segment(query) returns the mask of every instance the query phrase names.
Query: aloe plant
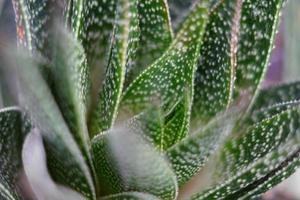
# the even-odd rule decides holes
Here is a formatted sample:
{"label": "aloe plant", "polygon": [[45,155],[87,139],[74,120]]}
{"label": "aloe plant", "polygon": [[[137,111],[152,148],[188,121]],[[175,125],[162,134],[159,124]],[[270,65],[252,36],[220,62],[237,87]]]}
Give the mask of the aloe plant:
{"label": "aloe plant", "polygon": [[[186,2],[186,7],[180,7],[180,1],[171,0],[169,8],[167,0],[130,0],[92,1],[70,0],[60,4],[56,1],[13,0],[17,26],[18,48],[3,49],[1,59],[2,84],[6,84],[1,94],[6,99],[15,99],[18,104],[13,107],[4,107],[0,112],[0,198],[9,200],[30,198],[45,199],[186,199],[254,199],[292,174],[299,167],[300,112],[299,107],[300,83],[296,82],[265,89],[261,87],[270,58],[284,0],[199,0]],[[195,177],[206,181],[189,197],[182,197],[183,188]],[[25,197],[24,184],[30,185],[33,195]],[[27,178],[20,183],[20,176],[23,172]],[[183,21],[178,10],[182,9]],[[13,98],[6,98],[12,93]]]}

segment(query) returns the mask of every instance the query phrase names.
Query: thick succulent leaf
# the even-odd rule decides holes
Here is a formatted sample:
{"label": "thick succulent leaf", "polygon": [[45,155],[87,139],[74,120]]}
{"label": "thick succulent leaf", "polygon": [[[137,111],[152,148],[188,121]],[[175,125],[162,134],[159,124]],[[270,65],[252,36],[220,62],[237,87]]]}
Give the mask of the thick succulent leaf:
{"label": "thick succulent leaf", "polygon": [[171,147],[187,135],[189,118],[188,112],[190,101],[187,94],[185,98],[178,103],[173,109],[170,114],[165,112],[158,106],[151,106],[141,113],[135,116],[129,120],[127,124],[130,129],[137,133],[142,135],[146,140],[154,146],[160,151],[164,151]]}
{"label": "thick succulent leaf", "polygon": [[86,112],[84,103],[85,97],[84,91],[87,91],[86,84],[87,80],[89,79],[86,65],[82,65],[85,59],[83,50],[80,44],[75,40],[71,34],[59,27],[58,26],[52,36],[51,49],[51,56],[52,62],[49,68],[49,77],[48,77],[54,97],[59,106],[63,116],[75,139],[86,159],[91,162],[89,152],[89,137],[86,122]]}
{"label": "thick succulent leaf", "polygon": [[201,48],[201,56],[198,64],[198,68],[196,73],[195,88],[193,111],[193,117],[202,122],[206,122],[217,113],[227,108],[231,102],[234,85],[236,67],[237,67],[236,57],[239,33],[241,13],[242,11],[242,0],[225,0],[216,6],[215,8],[211,10],[209,20]]}
{"label": "thick succulent leaf", "polygon": [[155,151],[153,147],[143,141],[143,138],[136,134],[131,133],[125,128],[118,128],[120,129],[112,130],[105,134],[96,136],[92,141],[92,148],[95,162],[95,166],[103,194],[107,195],[112,194],[116,194],[122,192],[134,191],[150,193],[162,199],[174,199],[177,195],[177,182],[174,174],[166,161],[159,153]]}
{"label": "thick succulent leaf", "polygon": [[117,195],[112,195],[105,197],[101,198],[101,200],[121,200],[119,199],[126,200],[160,200],[156,197],[148,194],[137,192],[126,192],[128,193],[124,192],[126,193],[115,194]]}
{"label": "thick succulent leaf", "polygon": [[[188,132],[189,126],[189,121],[191,105],[191,101],[193,94],[193,84],[196,60],[199,56],[199,50],[203,33],[206,25],[208,8],[207,1],[203,1],[195,5],[194,9],[188,17],[178,35],[169,48],[162,56],[133,81],[124,93],[122,100],[122,108],[130,108],[131,111],[138,112],[152,105],[158,97],[159,101],[159,106],[163,106],[163,113],[169,113],[164,120],[164,132],[169,135],[163,138],[168,139],[167,143],[164,148],[170,146],[182,138]],[[166,142],[162,141],[157,145],[159,146]],[[154,135],[165,134],[159,132],[160,130]],[[174,134],[173,130],[175,130],[179,134]]]}
{"label": "thick succulent leaf", "polygon": [[[294,144],[285,145],[278,150],[272,152],[261,158],[250,165],[231,178],[219,185],[211,189],[205,191],[201,193],[193,195],[191,199],[203,200],[204,199],[210,200],[213,199],[251,199],[255,197],[268,190],[280,182],[287,178],[296,171],[299,166],[299,151],[300,147]],[[296,142],[299,143],[299,137]],[[290,146],[293,145],[293,148]],[[297,149],[294,147],[297,146]]]}
{"label": "thick succulent leaf", "polygon": [[171,27],[169,13],[167,4],[166,0],[151,1],[145,0],[139,0],[138,3],[138,8],[139,26],[141,31],[139,44],[136,58],[133,65],[129,66],[127,70],[126,77],[126,86],[135,78],[147,67],[160,57],[169,46],[171,44],[173,35]]}
{"label": "thick succulent leaf", "polygon": [[[300,111],[296,108],[285,111],[261,122],[249,128],[248,132],[240,138],[230,140],[225,146],[221,154],[222,168],[218,168],[219,174],[226,179],[225,182],[218,185],[207,191],[194,195],[194,199],[222,199],[226,198],[231,199],[236,199],[245,195],[249,192],[256,189],[261,185],[261,192],[262,192],[271,187],[287,176],[280,174],[284,174],[284,170],[289,169],[286,173],[286,175],[290,174],[295,170],[295,166],[299,161],[299,133],[300,135],[299,123]],[[263,184],[269,182],[269,185],[263,185]],[[280,175],[276,178],[273,176]]]}
{"label": "thick succulent leaf", "polygon": [[278,26],[279,20],[283,6],[286,0],[247,0],[243,1],[241,22],[240,23],[240,33],[239,46],[237,54],[236,86],[235,90],[236,92],[247,91],[249,94],[254,96],[250,105],[253,104],[259,88],[262,81],[269,63],[269,60]]}
{"label": "thick succulent leaf", "polygon": [[135,54],[136,54],[137,44],[139,37],[138,17],[137,0],[121,0],[117,6],[116,22],[114,28],[114,33],[110,50],[110,54],[108,63],[108,67],[106,73],[106,78],[102,90],[100,92],[98,105],[94,112],[93,118],[91,120],[91,133],[94,135],[111,127],[115,120],[123,88],[125,76],[126,69],[131,62]]}
{"label": "thick succulent leaf", "polygon": [[34,192],[36,199],[44,199],[59,200],[63,199],[70,200],[81,200],[85,199],[78,193],[66,187],[57,184],[53,181],[48,172],[46,160],[46,154],[41,135],[37,129],[32,129],[30,133],[26,137],[25,141],[23,145],[22,154],[22,159],[25,173],[29,184]]}
{"label": "thick succulent leaf", "polygon": [[67,22],[70,26],[76,38],[81,42],[86,54],[88,67],[91,73],[91,82],[92,88],[91,92],[92,96],[91,103],[91,109],[93,109],[96,104],[96,98],[99,92],[99,88],[101,87],[102,83],[105,79],[105,75],[108,60],[111,53],[108,49],[110,48],[113,35],[113,28],[115,23],[116,11],[117,0],[101,1],[70,0],[66,14]]}
{"label": "thick succulent leaf", "polygon": [[177,177],[178,183],[180,186],[184,184],[194,176],[202,167],[205,164],[209,157],[211,155],[221,146],[233,127],[233,120],[235,119],[227,115],[224,115],[220,117],[213,120],[203,129],[197,131],[188,137],[184,139],[167,150],[167,156],[174,170]]}
{"label": "thick succulent leaf", "polygon": [[47,39],[49,35],[49,28],[51,24],[52,17],[55,12],[59,13],[58,8],[55,1],[49,0],[38,1],[32,0],[12,0],[14,6],[15,14],[17,29],[18,43],[22,46],[28,48],[29,50],[41,53],[43,55],[48,55],[48,43]]}
{"label": "thick succulent leaf", "polygon": [[22,105],[28,113],[34,126],[35,126],[40,130],[44,140],[47,154],[47,162],[50,173],[54,180],[59,183],[70,187],[77,191],[89,199],[95,199],[95,193],[91,174],[82,154],[63,118],[63,117],[46,83],[38,69],[41,63],[41,60],[34,60],[29,56],[19,53],[16,65],[12,64],[3,71],[6,72],[8,77],[14,78],[14,82],[18,84],[11,85],[17,92],[20,105]]}
{"label": "thick succulent leaf", "polygon": [[194,116],[195,120],[200,120],[205,122],[222,110],[227,108],[233,99],[234,93],[237,99],[245,91],[251,96],[256,95],[256,90],[259,86],[267,68],[277,26],[281,9],[283,5],[283,0],[268,0],[264,1],[258,0],[245,0],[247,1],[237,0],[233,1],[229,0],[225,0],[216,5],[211,11],[210,18],[201,51],[202,56],[199,61],[199,66],[196,77],[195,86]]}
{"label": "thick succulent leaf", "polygon": [[291,83],[280,85],[273,87],[260,90],[255,102],[252,107],[252,112],[260,109],[267,108],[274,105],[284,102],[290,102],[296,100],[300,100],[300,82],[295,82]]}
{"label": "thick succulent leaf", "polygon": [[23,137],[22,134],[22,129],[21,113],[19,109],[14,107],[5,108],[0,110],[0,164],[1,162],[0,169],[0,198],[6,200],[21,199],[16,188],[16,183],[18,174],[21,167],[21,149]]}

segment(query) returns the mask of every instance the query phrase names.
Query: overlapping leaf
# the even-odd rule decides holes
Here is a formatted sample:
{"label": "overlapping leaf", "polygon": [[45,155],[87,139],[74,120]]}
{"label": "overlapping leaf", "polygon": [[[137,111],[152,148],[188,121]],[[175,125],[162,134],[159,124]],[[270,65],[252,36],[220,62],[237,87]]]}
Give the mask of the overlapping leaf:
{"label": "overlapping leaf", "polygon": [[126,78],[126,86],[138,75],[147,67],[160,57],[169,46],[171,44],[173,35],[172,32],[170,20],[167,3],[165,0],[152,1],[146,0],[138,1],[138,9],[139,25],[141,33],[138,48],[137,56],[135,60],[134,59],[134,64],[127,69]]}
{"label": "overlapping leaf", "polygon": [[[269,119],[266,119],[259,123],[250,127],[247,133],[239,139],[233,139],[226,144],[222,156],[222,164],[224,168],[219,174],[226,180],[213,188],[198,194],[194,195],[193,199],[222,199],[227,198],[232,199],[236,199],[248,194],[248,192],[257,189],[257,193],[262,193],[287,176],[284,175],[284,170],[289,169],[286,175],[291,174],[295,169],[295,167],[299,161],[299,145],[297,145],[299,138],[299,120],[300,114],[298,108],[294,108],[278,114]],[[279,177],[273,177],[277,175]]]}
{"label": "overlapping leaf", "polygon": [[57,103],[62,111],[62,114],[76,141],[87,160],[91,163],[89,152],[89,137],[86,122],[86,110],[84,101],[85,97],[84,91],[87,91],[85,80],[89,79],[87,69],[82,63],[84,62],[85,58],[83,50],[80,44],[73,37],[73,36],[61,27],[57,27],[52,36],[51,50],[50,54],[52,63],[49,64],[49,81],[52,87],[51,89]]}
{"label": "overlapping leaf", "polygon": [[17,179],[21,166],[21,150],[23,138],[22,132],[22,128],[21,113],[19,109],[14,107],[5,108],[0,110],[0,164],[1,162],[0,169],[0,198],[6,200],[13,200],[21,198],[18,193],[16,185]]}
{"label": "overlapping leaf", "polygon": [[58,8],[55,2],[51,0],[36,1],[34,0],[12,0],[14,7],[16,20],[18,41],[21,46],[26,47],[30,50],[40,53],[46,56],[48,53],[48,43],[47,39],[49,35],[49,26],[51,26],[51,22],[53,15],[51,15],[55,12],[59,13]]}
{"label": "overlapping leaf", "polygon": [[61,114],[47,85],[39,72],[38,67],[41,64],[39,60],[34,60],[29,56],[19,54],[18,56],[17,65],[12,65],[4,70],[9,77],[14,77],[15,82],[19,84],[14,89],[18,91],[20,104],[26,109],[29,114],[34,126],[38,127],[44,139],[47,156],[47,161],[50,172],[55,181],[61,184],[66,185],[72,188],[85,196],[89,199],[95,199],[95,193],[91,173],[74,139]]}
{"label": "overlapping leaf", "polygon": [[205,164],[211,154],[212,155],[224,142],[224,141],[230,132],[234,123],[234,117],[226,115],[219,118],[215,119],[202,130],[199,130],[195,133],[179,142],[169,149],[167,151],[167,156],[177,176],[177,179],[180,186],[184,184],[194,176],[202,167]]}
{"label": "overlapping leaf", "polygon": [[[137,112],[146,108],[158,99],[159,99],[159,106],[163,106],[163,111],[167,113],[171,113],[171,115],[165,118],[170,121],[167,128],[172,128],[172,130],[188,130],[189,126],[189,119],[191,104],[190,100],[192,99],[193,93],[193,83],[196,60],[199,56],[199,50],[201,43],[201,41],[207,19],[208,5],[207,1],[203,1],[197,4],[192,12],[188,17],[179,33],[167,51],[154,63],[139,76],[133,82],[124,93],[122,100],[122,104],[123,108],[130,108],[131,111]],[[178,138],[176,134],[172,134],[177,138],[170,141],[176,142]],[[175,107],[178,112],[171,112]],[[187,95],[188,101],[186,102],[186,98],[182,98]],[[167,125],[168,121],[163,122]],[[189,106],[185,106],[188,102]],[[181,109],[185,109],[183,113]],[[177,123],[179,119],[181,123]],[[170,146],[173,144],[169,144],[166,146]],[[177,119],[172,118],[176,116]]]}
{"label": "overlapping leaf", "polygon": [[93,118],[91,120],[91,125],[90,129],[93,135],[94,135],[111,127],[116,117],[117,111],[119,104],[120,98],[122,93],[126,70],[136,52],[137,41],[139,37],[138,17],[137,0],[121,0],[118,4],[116,14],[116,23],[114,27],[114,33],[112,41],[106,74],[106,76],[102,91],[100,91],[98,105],[94,112]]}
{"label": "overlapping leaf", "polygon": [[92,148],[94,155],[96,169],[103,194],[116,194],[122,192],[127,192],[131,191],[144,192],[155,195],[161,199],[174,199],[177,195],[177,184],[175,176],[165,159],[149,145],[143,141],[143,139],[138,135],[128,132],[130,130],[121,128],[117,130],[112,130],[109,132],[95,137],[92,142]]}
{"label": "overlapping leaf", "polygon": [[151,195],[143,193],[135,192],[127,192],[129,193],[124,193],[108,196],[101,199],[106,200],[117,200],[121,199],[126,200],[159,200],[159,199]]}
{"label": "overlapping leaf", "polygon": [[248,92],[249,97],[255,95],[260,83],[263,78],[268,64],[271,51],[273,47],[273,42],[278,22],[281,9],[283,5],[283,0],[273,0],[269,1],[253,0],[248,0],[244,1],[238,0],[233,1],[225,0],[216,5],[211,11],[210,20],[204,39],[204,43],[201,50],[202,56],[199,61],[199,66],[196,78],[195,87],[194,116],[198,119],[205,122],[222,110],[226,109],[233,99],[234,92],[237,99],[243,92]]}

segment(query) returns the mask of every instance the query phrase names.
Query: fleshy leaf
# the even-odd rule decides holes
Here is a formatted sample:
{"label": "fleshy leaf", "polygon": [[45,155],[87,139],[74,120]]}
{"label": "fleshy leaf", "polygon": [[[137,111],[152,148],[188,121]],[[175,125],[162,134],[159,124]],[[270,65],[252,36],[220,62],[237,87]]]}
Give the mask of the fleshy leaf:
{"label": "fleshy leaf", "polygon": [[11,67],[5,68],[6,76],[14,78],[14,82],[18,84],[11,85],[18,95],[19,102],[25,109],[31,118],[33,125],[39,129],[44,139],[47,156],[47,162],[51,176],[58,183],[68,186],[77,191],[89,199],[95,199],[95,193],[91,173],[87,165],[81,152],[64,120],[62,115],[46,83],[38,69],[41,63],[41,60],[35,60],[31,57],[25,54],[18,53],[18,59],[16,64],[6,65]]}
{"label": "fleshy leaf", "polygon": [[85,59],[83,50],[80,44],[74,39],[72,35],[62,28],[58,26],[53,32],[51,46],[51,63],[49,69],[49,77],[48,77],[53,95],[62,112],[62,114],[69,128],[86,159],[91,163],[89,152],[89,137],[86,122],[86,111],[84,102],[85,98],[84,91],[87,91],[86,84],[89,78],[86,66],[81,64]]}
{"label": "fleshy leaf", "polygon": [[22,134],[22,130],[21,113],[19,109],[14,107],[5,108],[0,110],[0,164],[1,162],[0,169],[0,198],[6,200],[11,200],[20,199],[16,186],[17,178],[21,168],[21,150],[23,137]]}
{"label": "fleshy leaf", "polygon": [[126,69],[131,62],[133,58],[136,53],[137,46],[137,42],[139,38],[139,34],[137,2],[136,0],[122,0],[117,4],[116,22],[114,28],[114,33],[110,50],[110,54],[106,74],[106,78],[102,89],[99,96],[98,105],[93,114],[93,118],[91,120],[91,125],[90,129],[92,134],[94,135],[111,127],[115,120],[123,88],[125,76]]}
{"label": "fleshy leaf", "polygon": [[229,0],[225,0],[216,5],[211,11],[210,19],[202,47],[201,52],[202,55],[199,61],[195,84],[195,98],[193,110],[194,110],[193,116],[205,122],[222,110],[227,109],[232,100],[247,95],[242,95],[246,93],[249,97],[256,96],[257,90],[264,76],[268,64],[279,19],[284,0],[245,0],[247,1],[237,0],[233,1]]}
{"label": "fleshy leaf", "polygon": [[236,85],[235,92],[247,91],[253,97],[250,106],[254,103],[255,97],[257,96],[258,90],[266,72],[266,70],[269,64],[269,60],[273,46],[279,22],[279,20],[283,6],[286,0],[247,0],[243,2],[242,15],[240,25],[240,34],[239,45],[237,55]]}
{"label": "fleshy leaf", "polygon": [[[210,198],[221,199],[227,198],[230,199],[237,199],[249,193],[250,191],[255,190],[261,185],[266,189],[261,189],[261,192],[273,186],[278,180],[274,182],[270,181],[274,176],[284,172],[285,169],[291,167],[291,168],[286,175],[290,174],[295,170],[295,166],[299,161],[299,125],[299,120],[300,114],[298,109],[294,108],[283,112],[250,127],[245,135],[240,138],[230,140],[225,146],[221,156],[223,170],[218,167],[221,177],[229,179],[224,182],[202,193],[196,194],[193,199],[212,199]],[[270,184],[266,186],[262,185],[268,181]],[[286,178],[285,174],[280,176]]]}
{"label": "fleshy leaf", "polygon": [[219,112],[227,108],[231,102],[234,85],[236,67],[237,67],[236,57],[239,34],[240,22],[242,7],[242,0],[225,0],[212,9],[210,13],[209,20],[201,48],[201,56],[198,64],[198,68],[196,73],[194,102],[193,109],[193,117],[202,122],[206,122]]}
{"label": "fleshy leaf", "polygon": [[115,194],[117,195],[112,195],[105,197],[101,198],[101,200],[121,200],[119,199],[126,200],[160,200],[156,197],[148,194],[137,192],[126,192],[128,193],[124,192],[126,193]]}
{"label": "fleshy leaf", "polygon": [[230,132],[234,123],[233,122],[233,118],[227,115],[224,115],[211,121],[204,129],[198,130],[194,133],[176,144],[167,150],[167,156],[174,170],[177,177],[178,183],[181,186],[193,177],[202,167],[205,164],[209,157],[211,155],[223,144],[226,138]]}
{"label": "fleshy leaf", "polygon": [[[165,127],[167,131],[177,129],[178,130],[182,130],[180,134],[177,135],[172,133],[174,137],[170,141],[175,142],[182,138],[188,131],[189,127],[189,120],[191,105],[191,101],[193,94],[193,84],[196,61],[199,56],[199,50],[207,19],[208,9],[207,1],[203,1],[195,5],[194,9],[188,17],[177,36],[167,51],[163,55],[132,82],[124,93],[121,104],[123,108],[129,109],[134,112],[139,112],[154,104],[152,101],[159,97],[159,104],[163,109],[163,113],[172,113],[164,119],[164,123],[169,125]],[[165,146],[168,147],[174,143],[170,143]],[[171,135],[165,136],[170,139]],[[159,135],[159,132],[153,135]]]}
{"label": "fleshy leaf", "polygon": [[252,111],[258,110],[263,108],[267,108],[270,106],[284,102],[289,102],[297,100],[300,100],[300,82],[293,82],[295,83],[284,84],[273,87],[260,90],[253,106],[252,107]]}
{"label": "fleshy leaf", "polygon": [[125,128],[120,128],[95,137],[92,142],[92,148],[94,155],[95,165],[100,184],[103,189],[102,192],[106,195],[132,191],[144,192],[155,195],[161,199],[174,199],[177,195],[177,182],[174,174],[165,159],[148,144],[144,142],[142,138],[138,135],[130,132]]}
{"label": "fleshy leaf", "polygon": [[45,56],[48,54],[48,40],[49,32],[54,14],[55,13],[60,13],[59,8],[54,1],[50,0],[37,1],[29,0],[13,0],[17,28],[17,34],[19,46],[20,45],[27,48],[31,51],[40,53]]}
{"label": "fleshy leaf", "polygon": [[168,48],[172,41],[173,35],[171,27],[169,14],[166,0],[151,1],[145,0],[139,0],[138,3],[138,9],[139,25],[141,33],[140,38],[136,59],[134,60],[134,64],[127,69],[126,78],[126,86],[135,78],[147,67],[154,62],[158,58],[163,55],[164,51]]}

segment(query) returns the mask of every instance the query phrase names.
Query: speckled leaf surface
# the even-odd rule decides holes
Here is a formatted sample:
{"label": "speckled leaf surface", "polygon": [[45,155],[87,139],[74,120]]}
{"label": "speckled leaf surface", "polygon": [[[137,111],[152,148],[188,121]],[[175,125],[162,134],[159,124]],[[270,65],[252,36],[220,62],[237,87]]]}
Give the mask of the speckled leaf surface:
{"label": "speckled leaf surface", "polygon": [[[213,198],[218,199],[226,199],[224,198],[235,199],[247,195],[250,191],[258,189],[261,184],[261,192],[265,191],[273,186],[271,183],[275,184],[278,182],[277,178],[281,180],[285,178],[294,171],[296,166],[299,161],[299,147],[298,143],[300,130],[299,129],[299,111],[295,108],[283,112],[250,127],[245,135],[237,139],[233,139],[226,144],[222,152],[221,157],[223,169],[218,168],[220,176],[225,178],[224,182],[209,190],[199,194],[194,195],[194,199],[209,199]],[[285,175],[281,174],[288,168],[290,168]],[[264,185],[267,181],[271,184]]]}
{"label": "speckled leaf surface", "polygon": [[289,83],[263,89],[258,92],[259,93],[251,110],[254,111],[264,108],[267,108],[274,105],[279,104],[283,102],[287,102],[296,101],[300,99],[300,82],[292,82],[294,83]]}
{"label": "speckled leaf surface", "polygon": [[142,137],[139,136],[130,132],[124,128],[121,128],[117,130],[112,130],[109,132],[95,137],[92,142],[92,148],[94,156],[96,169],[100,184],[105,194],[116,194],[116,193],[132,191],[144,192],[155,195],[161,199],[172,199],[176,198],[178,190],[177,183],[175,175],[165,159],[148,144],[143,141]]}
{"label": "speckled leaf surface", "polygon": [[20,199],[18,192],[16,187],[17,177],[21,168],[21,150],[23,137],[22,134],[22,129],[21,113],[19,109],[15,107],[10,107],[6,108],[0,109],[0,164],[1,162],[0,169],[0,198],[6,200],[11,200]]}
{"label": "speckled leaf surface", "polygon": [[[169,48],[162,56],[133,81],[124,93],[121,104],[126,109],[130,108],[134,112],[138,112],[154,104],[158,101],[160,106],[162,106],[163,113],[170,113],[165,116],[163,129],[168,136],[162,138],[169,140],[163,149],[165,149],[184,137],[189,128],[189,121],[191,105],[191,101],[193,94],[193,83],[196,60],[199,56],[199,50],[201,43],[202,36],[204,31],[207,19],[207,2],[203,1],[195,6],[194,9],[187,18],[182,28]],[[168,132],[172,131],[176,130],[175,134],[170,135]],[[163,141],[155,145],[162,146],[160,145],[166,142]],[[165,133],[158,133],[155,135],[164,134]]]}
{"label": "speckled leaf surface", "polygon": [[226,109],[233,100],[234,95],[236,100],[238,97],[246,92],[250,96],[256,96],[256,92],[264,76],[268,64],[279,19],[279,17],[283,4],[283,0],[262,1],[260,0],[255,1],[247,0],[248,1],[237,0],[233,1],[225,0],[216,5],[211,11],[210,20],[204,39],[204,43],[201,50],[202,55],[199,61],[195,84],[195,94],[194,111],[193,116],[205,122],[222,110]]}
{"label": "speckled leaf surface", "polygon": [[86,122],[85,96],[84,91],[87,91],[85,80],[89,79],[86,67],[81,63],[85,62],[85,58],[82,46],[76,41],[72,35],[61,27],[57,27],[53,33],[51,41],[51,58],[52,58],[49,69],[49,77],[48,77],[53,95],[58,105],[67,124],[76,141],[87,160],[91,163],[89,152],[89,137]]}
{"label": "speckled leaf surface", "polygon": [[242,14],[240,25],[240,31],[239,47],[237,53],[236,87],[234,92],[247,91],[250,95],[254,96],[252,103],[254,102],[259,87],[263,79],[269,64],[269,60],[278,26],[279,20],[283,6],[286,0],[247,0],[243,1]]}
{"label": "speckled leaf surface", "polygon": [[61,184],[68,186],[90,199],[94,199],[95,197],[93,182],[90,171],[69,129],[66,124],[60,111],[45,81],[39,71],[38,68],[42,61],[38,60],[34,60],[29,56],[19,53],[18,59],[16,65],[12,65],[5,70],[13,77],[18,84],[15,89],[18,93],[19,102],[26,110],[32,120],[33,125],[37,127],[40,130],[44,140],[47,154],[47,161],[50,173],[54,180]]}
{"label": "speckled leaf surface", "polygon": [[193,110],[193,116],[196,120],[206,122],[219,112],[227,108],[232,99],[233,87],[234,89],[235,72],[237,67],[236,58],[237,48],[239,36],[240,20],[241,16],[242,4],[242,0],[226,0],[221,2],[211,9],[208,23],[201,48],[201,56],[198,62],[198,66],[196,74],[195,85],[195,90]]}
{"label": "speckled leaf surface", "polygon": [[184,185],[187,181],[191,179],[202,167],[206,162],[208,160],[209,156],[213,154],[224,142],[231,130],[233,125],[233,118],[227,115],[215,119],[209,123],[206,127],[202,129],[197,131],[188,137],[179,142],[167,150],[167,156],[175,173],[176,173],[177,179],[180,186]]}
{"label": "speckled leaf surface", "polygon": [[49,26],[51,22],[51,18],[49,17],[53,14],[53,9],[57,9],[53,0],[42,0],[38,1],[34,0],[12,0],[14,7],[16,20],[17,30],[18,43],[22,46],[27,48],[31,51],[34,51],[46,55],[48,51],[47,45],[47,38],[49,35]]}
{"label": "speckled leaf surface", "polygon": [[121,96],[123,89],[126,69],[131,62],[136,53],[137,45],[139,38],[139,34],[137,0],[122,0],[117,4],[116,23],[114,27],[114,34],[112,39],[112,43],[110,49],[110,53],[106,75],[105,81],[102,89],[100,92],[99,98],[98,105],[94,112],[91,122],[90,129],[93,135],[94,135],[111,127],[116,117],[119,104]]}
{"label": "speckled leaf surface", "polygon": [[113,195],[108,196],[100,199],[103,200],[120,200],[118,199],[127,200],[160,200],[156,197],[145,193],[135,192],[130,192],[126,193],[127,192],[119,194]]}
{"label": "speckled leaf surface", "polygon": [[127,69],[126,78],[126,86],[138,75],[147,67],[160,57],[169,46],[172,42],[173,36],[169,14],[168,6],[166,0],[160,0],[156,1],[148,0],[139,0],[138,3],[138,9],[139,27],[141,32],[140,37],[136,59],[134,60],[134,64]]}

